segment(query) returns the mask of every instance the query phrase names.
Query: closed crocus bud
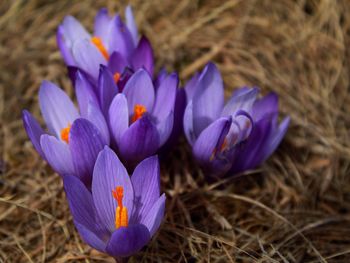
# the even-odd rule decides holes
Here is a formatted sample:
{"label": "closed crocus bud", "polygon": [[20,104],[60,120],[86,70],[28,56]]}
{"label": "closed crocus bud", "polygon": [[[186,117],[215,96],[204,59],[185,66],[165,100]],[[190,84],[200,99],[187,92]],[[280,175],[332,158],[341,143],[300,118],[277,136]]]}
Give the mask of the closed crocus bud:
{"label": "closed crocus bud", "polygon": [[22,116],[25,129],[36,150],[52,167],[55,171],[63,177],[66,175],[74,175],[79,178],[89,187],[91,183],[91,177],[94,164],[98,154],[102,150],[104,146],[109,144],[110,137],[108,129],[107,123],[100,109],[89,84],[82,75],[78,75],[76,83],[76,93],[79,106],[79,111],[75,106],[66,93],[54,84],[45,80],[41,86],[39,92],[39,100],[41,112],[48,128],[48,133],[45,132],[36,120],[28,111],[24,110]]}
{"label": "closed crocus bud", "polygon": [[84,28],[78,20],[71,16],[67,16],[59,26],[56,34],[58,46],[65,62],[70,68],[75,67],[80,69],[90,76],[93,84],[97,84],[100,65],[105,65],[111,70],[115,80],[117,82],[124,71],[126,67],[136,70],[143,67],[152,75],[154,66],[153,57],[153,50],[147,38],[143,36],[139,38],[138,32],[132,10],[130,6],[125,9],[126,24],[122,21],[119,15],[110,16],[106,8],[101,9],[97,14],[95,18],[94,31],[92,35]]}
{"label": "closed crocus bud", "polygon": [[184,129],[187,140],[193,146],[193,153],[196,159],[205,170],[207,174],[213,177],[220,177],[228,174],[232,174],[254,168],[268,158],[277,147],[283,138],[287,130],[289,123],[289,117],[286,117],[278,126],[278,98],[276,94],[272,93],[260,99],[258,97],[259,89],[244,87],[236,90],[228,101],[224,103],[224,93],[223,82],[220,73],[214,64],[209,63],[200,74],[195,74],[185,87],[187,98],[187,104],[183,121]]}
{"label": "closed crocus bud", "polygon": [[147,244],[158,229],[164,217],[165,203],[165,194],[160,195],[160,175],[158,159],[156,156],[150,157],[142,161],[136,168],[131,176],[128,175],[126,169],[116,155],[107,145],[98,156],[93,173],[91,191],[78,179],[74,176],[69,176],[64,177],[64,186],[73,218],[74,223],[82,238],[88,245],[115,258],[119,262],[124,262],[124,259],[134,254]]}

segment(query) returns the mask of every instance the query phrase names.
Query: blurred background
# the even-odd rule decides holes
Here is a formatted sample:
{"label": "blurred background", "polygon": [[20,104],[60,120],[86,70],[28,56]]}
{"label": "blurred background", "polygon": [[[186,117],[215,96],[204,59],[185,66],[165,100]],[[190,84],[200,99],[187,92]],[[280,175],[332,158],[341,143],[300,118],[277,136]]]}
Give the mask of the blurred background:
{"label": "blurred background", "polygon": [[282,115],[290,115],[292,119],[287,135],[276,153],[258,169],[215,184],[206,184],[201,171],[192,159],[190,151],[183,138],[171,154],[161,165],[163,190],[167,195],[167,215],[160,230],[149,245],[133,258],[132,262],[350,262],[350,147],[349,132],[350,124],[349,69],[350,4],[349,0],[217,0],[95,1],[1,0],[0,5],[0,109],[1,113],[0,208],[0,262],[113,262],[81,241],[74,227],[65,198],[61,180],[37,154],[26,136],[21,119],[21,112],[25,107],[42,122],[38,102],[38,91],[41,81],[46,79],[57,83],[73,97],[73,90],[55,40],[56,28],[66,15],[72,14],[92,31],[94,16],[100,7],[107,7],[111,13],[124,11],[125,6],[131,3],[139,30],[149,38],[153,46],[158,70],[162,66],[179,72],[182,85],[209,61],[216,62],[223,75],[227,95],[239,86],[260,86],[263,94],[272,91],[279,93]]}

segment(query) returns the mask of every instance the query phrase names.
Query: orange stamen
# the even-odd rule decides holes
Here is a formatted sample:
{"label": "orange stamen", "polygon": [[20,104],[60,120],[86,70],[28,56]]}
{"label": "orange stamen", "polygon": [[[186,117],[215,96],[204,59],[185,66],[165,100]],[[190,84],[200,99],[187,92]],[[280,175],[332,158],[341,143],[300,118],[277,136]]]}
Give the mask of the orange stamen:
{"label": "orange stamen", "polygon": [[116,84],[117,83],[118,83],[119,80],[121,76],[121,74],[117,72],[113,75],[113,78]]}
{"label": "orange stamen", "polygon": [[98,48],[101,53],[106,59],[107,60],[109,59],[109,55],[107,50],[103,44],[102,40],[100,39],[102,38],[96,37],[95,36],[91,38],[91,42]]}
{"label": "orange stamen", "polygon": [[220,147],[215,148],[212,153],[210,157],[210,161],[213,161],[217,154],[217,153],[221,153],[226,150],[228,146],[228,141],[226,137]]}
{"label": "orange stamen", "polygon": [[123,205],[122,201],[124,196],[123,191],[124,191],[122,186],[117,186],[115,190],[112,190],[112,194],[113,196],[117,201],[117,206],[115,214],[115,226],[117,230],[120,227],[127,227],[128,225],[128,215],[127,208],[124,206]]}
{"label": "orange stamen", "polygon": [[68,126],[62,129],[61,132],[61,139],[67,143],[69,143],[69,134],[71,127],[71,126],[69,123]]}
{"label": "orange stamen", "polygon": [[143,115],[143,114],[147,112],[146,107],[142,105],[138,104],[137,103],[134,107],[134,114],[132,118],[132,122],[134,122],[141,118]]}

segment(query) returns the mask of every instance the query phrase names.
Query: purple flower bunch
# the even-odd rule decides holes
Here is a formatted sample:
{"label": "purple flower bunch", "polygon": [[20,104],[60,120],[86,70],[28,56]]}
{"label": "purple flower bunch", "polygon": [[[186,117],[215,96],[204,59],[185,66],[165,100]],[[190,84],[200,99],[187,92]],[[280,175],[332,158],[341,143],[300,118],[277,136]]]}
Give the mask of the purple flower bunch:
{"label": "purple flower bunch", "polygon": [[73,17],[67,16],[58,28],[57,43],[68,69],[69,76],[72,80],[77,101],[77,107],[66,93],[53,83],[44,80],[39,91],[39,104],[48,132],[44,130],[35,118],[27,111],[23,110],[23,120],[25,129],[36,150],[62,178],[75,225],[83,240],[92,247],[117,259],[129,257],[147,244],[159,227],[164,217],[166,195],[160,193],[160,174],[157,154],[165,154],[183,131],[193,150],[194,156],[209,178],[219,178],[253,168],[265,161],[275,150],[285,135],[289,124],[289,116],[278,125],[278,96],[273,93],[258,99],[259,88],[241,88],[236,90],[225,104],[223,83],[220,73],[214,64],[209,63],[201,73],[196,73],[183,89],[179,87],[178,75],[161,70],[157,76],[153,76],[154,66],[153,50],[147,38],[139,36],[131,8],[127,7],[125,11],[126,23],[118,15],[110,16],[106,9],[101,9],[96,16],[93,36]]}

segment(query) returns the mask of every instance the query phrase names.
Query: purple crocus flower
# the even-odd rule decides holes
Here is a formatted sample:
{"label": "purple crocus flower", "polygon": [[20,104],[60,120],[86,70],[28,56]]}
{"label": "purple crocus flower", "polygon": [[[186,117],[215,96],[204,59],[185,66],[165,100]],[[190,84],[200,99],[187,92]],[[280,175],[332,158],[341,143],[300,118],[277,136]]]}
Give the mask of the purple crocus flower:
{"label": "purple crocus flower", "polygon": [[224,102],[224,93],[223,82],[220,73],[214,64],[209,63],[200,74],[195,74],[193,78],[188,82],[185,88],[188,101],[184,117],[184,129],[187,140],[193,146],[193,153],[200,165],[204,167],[209,174],[216,176],[221,176],[227,173],[236,173],[248,169],[252,169],[267,159],[277,147],[283,138],[287,130],[290,120],[288,116],[278,126],[278,98],[276,94],[272,93],[260,99],[257,98],[259,91],[257,88],[241,88],[235,91],[226,104]]}
{"label": "purple crocus flower", "polygon": [[159,227],[164,217],[165,203],[165,194],[160,195],[160,175],[158,159],[156,156],[151,157],[144,160],[137,166],[132,176],[130,178],[125,168],[116,155],[107,145],[100,153],[97,158],[93,173],[91,192],[86,187],[80,180],[73,176],[64,176],[64,186],[75,225],[82,238],[88,245],[117,259],[128,257],[137,252],[148,243]]}
{"label": "purple crocus flower", "polygon": [[80,178],[87,185],[91,185],[91,176],[97,155],[102,150],[104,145],[109,145],[110,137],[107,124],[94,96],[89,83],[82,74],[78,74],[76,85],[76,92],[80,110],[79,112],[67,94],[53,83],[44,80],[39,91],[39,101],[41,112],[49,130],[49,134],[46,134],[34,117],[26,110],[23,111],[23,120],[26,131],[35,148],[42,157],[51,165],[54,170],[62,176],[69,174],[73,174]]}
{"label": "purple crocus flower", "polygon": [[91,76],[94,84],[98,81],[100,64],[107,66],[112,71],[115,81],[118,82],[126,67],[136,70],[143,67],[152,75],[154,66],[153,57],[153,51],[148,39],[142,36],[139,40],[138,32],[132,11],[130,5],[125,9],[126,26],[118,15],[110,17],[106,8],[101,9],[95,17],[94,32],[91,36],[78,20],[71,16],[67,16],[58,28],[57,35],[57,43],[66,64],[71,67],[75,67],[79,68]]}
{"label": "purple crocus flower", "polygon": [[172,133],[174,125],[174,111],[180,112],[179,108],[175,108],[175,102],[177,98],[178,84],[178,77],[176,73],[168,74],[161,72],[162,76],[154,86],[150,75],[145,69],[138,69],[130,78],[127,82],[122,92],[116,95],[110,105],[108,114],[109,124],[113,141],[121,158],[128,168],[132,168],[143,159],[156,153],[158,149],[166,143]]}

